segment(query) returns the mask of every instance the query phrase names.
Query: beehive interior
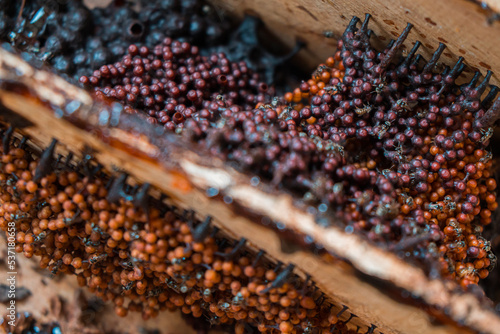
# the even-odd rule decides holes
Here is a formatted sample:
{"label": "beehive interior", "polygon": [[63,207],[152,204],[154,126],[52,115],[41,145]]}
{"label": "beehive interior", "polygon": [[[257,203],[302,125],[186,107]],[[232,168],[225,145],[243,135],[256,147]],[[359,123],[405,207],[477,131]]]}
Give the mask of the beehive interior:
{"label": "beehive interior", "polygon": [[[464,288],[480,294],[475,285],[494,268],[497,233],[491,219],[496,203],[493,157],[486,147],[491,138],[500,105],[496,99],[497,88],[488,84],[492,73],[478,74],[461,87],[453,83],[465,69],[462,59],[448,67],[437,62],[445,47],[436,45],[437,51],[425,61],[414,54],[418,47],[402,47],[410,30],[409,26],[380,53],[369,46],[371,35],[368,15],[363,23],[353,19],[340,40],[339,51],[316,68],[311,78],[280,98],[270,84],[276,67],[290,56],[272,57],[261,47],[243,47],[227,55],[238,61],[253,50],[270,65],[266,68],[232,62],[217,53],[202,60],[198,53],[206,54],[224,47],[195,47],[158,36],[164,22],[147,25],[150,47],[125,47],[127,40],[117,41],[112,50],[129,54],[111,66],[88,68],[98,60],[105,64],[112,56],[91,60],[70,70],[68,66],[78,58],[108,53],[105,49],[54,57],[49,49],[50,29],[46,30],[43,47],[33,45],[23,37],[9,35],[35,64],[46,56],[58,72],[71,81],[95,87],[95,97],[105,103],[115,99],[124,103],[124,110],[185,138],[178,142],[196,141],[200,150],[231,164],[237,171],[250,174],[250,182],[265,183],[268,194],[284,191],[293,194],[296,207],[309,213],[317,225],[363,236],[374,244],[424,269],[428,276],[455,280]],[[82,285],[86,284],[100,296],[115,302],[117,313],[125,316],[127,309],[141,311],[145,319],[158,314],[158,309],[178,307],[200,319],[204,314],[213,323],[233,323],[240,332],[254,328],[260,331],[305,332],[314,327],[328,332],[358,326],[368,333],[374,332],[378,318],[338,319],[343,306],[314,290],[306,276],[293,276],[293,265],[280,264],[270,258],[259,268],[258,249],[244,250],[253,240],[218,238],[210,221],[196,222],[188,213],[166,207],[162,210],[150,209],[147,183],[134,187],[126,186],[123,174],[116,173],[106,188],[94,164],[84,158],[75,168],[60,162],[49,145],[39,159],[19,149],[11,151],[11,145],[27,149],[3,127],[4,179],[4,224],[14,219],[20,226],[18,250],[31,257],[34,251],[53,272],[76,272]],[[174,38],[191,38],[194,43],[209,43],[207,36],[223,26],[205,6],[193,7],[208,18],[208,29],[181,36],[187,29],[170,32]],[[305,243],[329,261],[336,262],[323,250],[332,251],[322,240],[306,233]],[[51,196],[51,209],[37,208],[34,202],[22,210],[20,204]],[[128,38],[142,34],[138,21],[126,22]],[[496,298],[495,272],[486,287],[489,297]],[[97,193],[88,189],[89,185],[99,188],[103,208],[92,206]],[[66,103],[59,117],[73,117],[70,104]],[[101,219],[99,210],[118,215],[119,219]],[[160,78],[179,79],[177,84],[165,87]],[[293,82],[295,70],[283,72],[287,83]],[[211,187],[205,194],[217,198],[220,189]],[[483,226],[488,226],[490,238],[493,245],[483,237]],[[255,27],[256,20],[247,19],[242,27]],[[272,226],[279,231],[282,223],[273,216]],[[104,38],[113,39],[124,32],[112,31]],[[190,68],[178,69],[180,64],[201,72],[189,75]],[[260,79],[247,68],[253,66],[261,75]],[[119,259],[135,259],[131,265],[121,263]],[[123,296],[133,296],[131,305],[125,302]],[[240,45],[234,35],[225,39]],[[250,30],[252,42],[256,40],[256,30]],[[3,89],[13,92],[5,79]],[[467,325],[477,329],[477,323],[464,321]],[[22,221],[38,215],[30,224]],[[221,199],[231,205],[233,197]],[[13,20],[10,6],[6,14]],[[83,189],[80,193],[67,184]],[[101,17],[103,27],[110,23]],[[166,256],[157,255],[159,247]]]}

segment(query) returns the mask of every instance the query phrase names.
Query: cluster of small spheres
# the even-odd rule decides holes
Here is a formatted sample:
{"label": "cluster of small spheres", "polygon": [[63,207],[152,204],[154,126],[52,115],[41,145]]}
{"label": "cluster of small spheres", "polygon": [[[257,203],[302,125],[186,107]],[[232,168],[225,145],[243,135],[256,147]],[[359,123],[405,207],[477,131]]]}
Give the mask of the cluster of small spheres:
{"label": "cluster of small spheres", "polygon": [[418,54],[419,42],[400,61],[398,53],[411,29],[409,24],[400,37],[380,52],[371,47],[368,15],[361,27],[357,28],[358,18],[352,20],[338,44],[338,51],[317,68],[310,79],[282,97],[272,97],[271,92],[241,64],[230,63],[223,54],[200,57],[195,47],[168,39],[152,51],[132,45],[122,62],[103,67],[90,77],[82,77],[81,82],[95,86],[97,94],[122,100],[132,112],[145,111],[152,120],[203,145],[214,155],[236,163],[242,171],[256,174],[276,186],[291,190],[312,206],[325,207],[328,215],[348,224],[349,231],[364,234],[372,241],[404,256],[417,259],[433,275],[455,278],[464,287],[486,277],[496,262],[490,243],[481,236],[484,226],[491,222],[492,213],[497,207],[491,155],[486,148],[493,131],[492,126],[499,114],[500,101],[493,102],[499,89],[491,86],[486,98],[480,99],[487,88],[491,72],[480,82],[478,72],[469,84],[458,86],[455,81],[464,69],[462,57],[453,67],[438,71],[436,65],[445,47],[442,43],[428,63]]}
{"label": "cluster of small spheres", "polygon": [[[324,216],[345,222],[346,232],[361,234],[375,244],[420,263],[433,276],[450,277],[466,287],[486,277],[497,261],[489,242],[481,235],[497,207],[491,155],[487,148],[500,112],[499,88],[489,85],[490,71],[483,80],[478,72],[470,82],[461,86],[455,82],[465,68],[462,57],[453,67],[437,68],[445,46],[441,43],[429,61],[418,55],[419,41],[402,57],[401,50],[412,26],[408,25],[401,35],[380,52],[370,44],[369,15],[358,28],[359,18],[353,18],[338,43],[338,51],[293,91],[278,97],[245,62],[233,62],[222,52],[202,56],[199,48],[183,40],[152,34],[152,45],[130,44],[120,61],[106,65],[110,61],[93,62],[93,75],[79,77],[82,84],[93,88],[98,98],[112,98],[124,104],[124,109],[198,143],[215,156],[235,163],[241,171],[255,175],[275,186],[295,194],[318,215],[318,223],[326,224]],[[76,274],[80,283],[105,300],[113,300],[118,314],[125,315],[128,310],[141,311],[145,319],[156,316],[161,309],[179,309],[198,318],[207,313],[214,324],[235,324],[238,333],[249,323],[261,332],[308,333],[314,327],[322,333],[343,332],[347,321],[339,321],[343,309],[334,311],[310,285],[293,274],[293,267],[280,265],[272,269],[268,260],[246,248],[245,241],[228,241],[212,229],[210,219],[200,222],[191,214],[166,206],[152,208],[148,205],[147,186],[128,187],[124,175],[111,180],[98,171],[80,174],[93,169],[53,160],[54,143],[39,159],[27,154],[25,142],[13,147],[6,130],[2,159],[2,229],[10,221],[18,222],[17,249],[29,257],[37,255],[50,271]],[[130,42],[119,42],[122,55]]]}
{"label": "cluster of small spheres", "polygon": [[144,319],[157,316],[161,310],[180,310],[197,318],[204,316],[214,325],[233,325],[236,333],[242,333],[248,324],[263,333],[309,333],[314,327],[322,333],[348,333],[346,326],[353,316],[346,312],[347,308],[331,304],[309,279],[303,279],[293,273],[295,266],[270,262],[263,251],[257,252],[251,250],[244,239],[233,241],[226,238],[212,226],[210,216],[200,222],[191,211],[181,211],[159,199],[148,197],[148,183],[133,187],[127,184],[127,175],[123,174],[110,179],[88,158],[75,165],[70,156],[55,158],[56,140],[39,155],[28,146],[26,139],[12,140],[12,128],[3,129],[0,177],[1,189],[0,228],[6,231],[9,223],[16,223],[16,251],[30,258],[36,255],[42,268],[47,268],[53,276],[61,274],[75,275],[79,285],[88,287],[90,291],[105,301],[113,301],[117,315],[126,316],[129,311],[141,312]]}
{"label": "cluster of small spheres", "polygon": [[181,132],[187,120],[194,119],[206,128],[211,127],[221,114],[229,114],[238,110],[252,107],[266,100],[272,91],[264,82],[259,81],[259,76],[248,69],[244,62],[233,63],[228,60],[223,53],[201,56],[197,47],[185,42],[174,41],[167,37],[152,50],[144,46],[129,45],[127,54],[117,63],[103,66],[98,70],[94,71],[92,76],[81,76],[80,83],[93,87],[98,98],[111,97],[123,103],[125,112],[145,114],[151,123],[161,124],[170,131]]}
{"label": "cluster of small spheres", "polygon": [[[437,257],[441,268],[432,265],[430,269],[459,281],[462,286],[473,284],[486,277],[497,261],[489,243],[481,235],[484,227],[492,222],[492,213],[497,207],[495,190],[497,185],[492,172],[492,155],[486,148],[493,133],[492,125],[498,117],[500,106],[499,100],[493,103],[499,89],[493,85],[485,98],[481,99],[492,73],[488,72],[483,81],[479,82],[480,72],[469,83],[457,87],[455,80],[464,69],[462,58],[452,67],[437,72],[436,64],[445,47],[442,43],[429,62],[425,63],[420,55],[414,56],[421,43],[416,43],[406,57],[396,62],[397,53],[411,29],[410,24],[396,41],[392,41],[383,52],[378,52],[369,45],[368,14],[360,29],[356,27],[358,19],[353,19],[338,44],[338,52],[319,67],[308,82],[303,82],[298,89],[285,95],[285,102],[297,102],[293,111],[288,113],[292,130],[299,129],[310,137],[317,137],[343,147],[342,159],[325,162],[322,167],[331,183],[340,181],[350,174],[353,180],[343,184],[341,193],[347,203],[340,215],[353,224],[354,230],[365,231],[370,239],[379,242],[389,242],[390,249],[402,252],[413,249],[413,254],[425,261]],[[329,192],[321,189],[322,201],[337,203],[335,183]]]}

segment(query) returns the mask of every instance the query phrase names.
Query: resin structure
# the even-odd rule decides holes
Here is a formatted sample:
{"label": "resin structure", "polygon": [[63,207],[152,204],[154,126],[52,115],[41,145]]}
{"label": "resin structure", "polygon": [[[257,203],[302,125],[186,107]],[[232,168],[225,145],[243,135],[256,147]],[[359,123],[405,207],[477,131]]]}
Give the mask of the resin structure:
{"label": "resin structure", "polygon": [[225,40],[230,26],[227,20],[220,20],[212,7],[202,1],[194,0],[149,2],[141,0],[138,4],[141,8],[141,13],[134,9],[133,4],[125,1],[112,1],[107,7],[88,9],[81,1],[49,2],[41,4],[32,0],[25,1],[1,1],[0,12],[1,21],[0,38],[11,42],[18,48],[29,52],[34,61],[49,63],[58,73],[66,78],[77,80],[82,74],[107,63],[118,59],[125,53],[127,45],[134,42],[146,45],[155,45],[167,36],[180,38],[200,45],[215,45]]}
{"label": "resin structure", "polygon": [[114,0],[104,8],[96,7],[89,10],[82,1],[48,2],[41,4],[33,0],[24,1],[0,1],[0,39],[9,42],[18,49],[28,51],[25,55],[31,62],[38,65],[48,64],[60,75],[72,82],[76,82],[83,75],[108,63],[117,61],[125,54],[130,43],[152,48],[168,37],[191,43],[202,49],[205,54],[225,52],[232,61],[246,61],[249,67],[261,74],[269,84],[278,79],[289,79],[291,75],[290,68],[281,66],[300,49],[301,44],[284,56],[277,56],[267,50],[260,41],[258,34],[263,28],[259,19],[248,15],[238,28],[232,17],[227,17],[211,5],[202,0],[162,1],[139,1],[133,2]]}

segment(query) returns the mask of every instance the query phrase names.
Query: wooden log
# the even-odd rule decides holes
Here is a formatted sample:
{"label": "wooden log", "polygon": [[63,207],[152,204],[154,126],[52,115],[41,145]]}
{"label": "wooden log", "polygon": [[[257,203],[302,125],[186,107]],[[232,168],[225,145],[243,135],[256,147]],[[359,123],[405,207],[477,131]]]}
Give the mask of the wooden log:
{"label": "wooden log", "polygon": [[[302,274],[310,274],[321,290],[338,305],[346,304],[357,317],[351,324],[366,328],[372,322],[382,333],[467,333],[473,331],[495,333],[500,326],[500,319],[491,309],[475,296],[458,289],[455,283],[429,279],[422,270],[403,261],[394,255],[376,247],[358,236],[346,233],[338,227],[325,228],[316,224],[312,215],[294,205],[294,198],[288,194],[276,192],[262,182],[256,186],[251,184],[249,176],[241,174],[219,160],[211,157],[191,143],[184,142],[180,137],[163,132],[162,128],[152,126],[136,116],[122,113],[119,105],[96,103],[88,93],[71,85],[51,73],[34,69],[18,57],[0,49],[0,103],[31,124],[19,123],[37,145],[44,148],[54,136],[70,150],[76,153],[91,149],[96,158],[109,170],[124,169],[141,182],[148,182],[171,197],[177,206],[193,208],[201,217],[211,215],[218,226],[235,238],[246,237],[254,247],[263,249],[272,257],[283,262],[294,262]],[[336,264],[328,264],[307,252],[301,251],[291,254],[281,251],[279,237],[272,231],[258,224],[263,217],[282,222],[287,230],[298,235],[309,235],[340,259]],[[401,301],[401,291],[406,291],[419,300]],[[430,310],[445,323],[437,324],[424,309]],[[217,190],[217,196],[207,196],[207,190]],[[231,198],[232,204],[223,203],[222,197]]]}

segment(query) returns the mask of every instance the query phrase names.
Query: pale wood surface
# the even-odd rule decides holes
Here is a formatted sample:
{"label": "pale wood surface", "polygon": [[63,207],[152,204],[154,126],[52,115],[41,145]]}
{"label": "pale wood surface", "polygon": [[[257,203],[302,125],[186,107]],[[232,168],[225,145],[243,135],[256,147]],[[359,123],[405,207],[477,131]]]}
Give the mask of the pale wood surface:
{"label": "pale wood surface", "polygon": [[[454,285],[436,280],[430,281],[422,271],[367,243],[357,236],[347,234],[336,228],[323,229],[314,223],[314,217],[292,206],[292,199],[288,194],[271,195],[265,191],[265,187],[250,187],[248,177],[226,166],[220,161],[206,157],[191,150],[178,139],[167,147],[156,146],[163,139],[156,139],[152,131],[142,134],[138,128],[136,133],[124,132],[122,119],[127,115],[121,115],[117,127],[110,127],[100,116],[110,114],[102,106],[94,105],[89,95],[49,73],[34,70],[17,58],[0,50],[0,79],[19,83],[29,88],[37,97],[63,108],[67,102],[78,100],[82,105],[73,115],[73,121],[85,125],[89,132],[82,131],[64,119],[54,117],[54,111],[46,108],[38,100],[26,97],[21,91],[15,92],[0,89],[0,103],[33,122],[35,126],[24,129],[43,148],[54,137],[58,138],[68,149],[78,153],[86,146],[93,148],[97,159],[109,169],[117,166],[129,172],[140,181],[149,182],[169,195],[178,206],[194,208],[201,217],[211,214],[215,219],[215,223],[235,238],[246,237],[254,247],[263,249],[276,259],[297,264],[301,272],[309,273],[321,288],[335,302],[349,305],[352,312],[359,316],[354,323],[366,327],[362,320],[374,323],[384,333],[461,333],[456,327],[435,325],[422,309],[397,302],[373,286],[362,281],[349,266],[340,264],[328,265],[308,253],[301,252],[290,255],[282,253],[276,234],[256,224],[246,215],[239,215],[219,199],[206,197],[206,190],[210,187],[219,189],[219,194],[231,197],[234,202],[260,216],[267,216],[285,223],[286,227],[311,236],[341,258],[348,260],[359,271],[389,282],[418,296],[428,305],[447,310],[451,318],[479,331],[495,334],[500,326],[500,320],[492,311],[485,307],[472,295],[453,292]],[[103,133],[108,141],[130,145],[121,147],[107,145],[101,140]],[[131,147],[145,156],[144,160],[131,153]],[[163,143],[168,143],[168,135]]]}
{"label": "pale wood surface", "polygon": [[[415,25],[404,45],[404,50],[409,50],[417,39],[423,43],[419,51],[427,59],[438,46],[440,42],[445,43],[448,47],[443,54],[440,61],[451,65],[461,56],[465,57],[466,64],[479,69],[483,74],[488,70],[497,70],[497,74],[493,76],[492,83],[499,83],[500,67],[500,22],[496,22],[491,25],[487,25],[487,17],[478,4],[467,0],[305,0],[209,0],[222,12],[234,13],[241,16],[245,13],[253,13],[260,17],[272,33],[291,47],[297,38],[307,43],[306,50],[301,51],[298,62],[299,66],[315,67],[336,51],[336,39],[328,39],[323,36],[324,31],[332,31],[336,38],[341,36],[346,26],[353,16],[364,18],[365,12],[373,15],[370,26],[384,44],[397,37],[409,22]],[[492,5],[498,5],[499,0],[490,0]],[[374,36],[373,41],[378,40]]]}
{"label": "pale wood surface", "polygon": [[482,0],[482,2],[486,3],[491,9],[498,13],[500,13],[500,1],[498,0]]}

